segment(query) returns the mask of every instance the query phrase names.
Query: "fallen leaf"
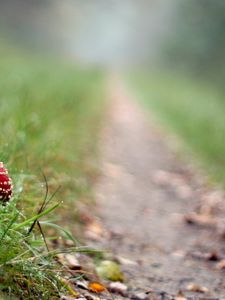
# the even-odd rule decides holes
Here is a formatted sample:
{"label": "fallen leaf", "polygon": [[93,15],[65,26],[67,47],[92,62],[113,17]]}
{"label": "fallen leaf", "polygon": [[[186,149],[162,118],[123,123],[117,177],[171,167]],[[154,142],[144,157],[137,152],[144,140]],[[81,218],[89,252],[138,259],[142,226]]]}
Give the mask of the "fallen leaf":
{"label": "fallen leaf", "polygon": [[191,256],[197,259],[201,259],[209,261],[219,261],[220,259],[220,258],[219,254],[215,251],[209,252],[210,253],[205,253],[201,251],[195,251],[191,253]]}
{"label": "fallen leaf", "polygon": [[98,282],[90,282],[88,285],[89,290],[92,292],[97,293],[101,293],[107,291],[106,287],[102,284]]}
{"label": "fallen leaf", "polygon": [[167,185],[170,183],[170,179],[171,175],[170,177],[171,174],[163,170],[157,170],[153,176],[153,180],[155,184],[162,186]]}
{"label": "fallen leaf", "polygon": [[88,290],[88,282],[86,281],[76,280],[75,283],[76,287],[81,289]]}
{"label": "fallen leaf", "polygon": [[160,186],[167,186],[172,188],[180,198],[185,199],[189,198],[193,195],[193,191],[191,187],[188,185],[187,180],[183,175],[177,173],[173,173],[162,170],[157,170],[153,176],[153,179],[154,183]]}
{"label": "fallen leaf", "polygon": [[85,229],[85,233],[86,237],[87,238],[91,240],[97,241],[101,241],[103,238],[107,236],[107,232],[106,231],[103,227],[103,226],[99,221],[95,220],[93,220],[93,221],[87,224]]}
{"label": "fallen leaf", "polygon": [[220,259],[220,258],[219,254],[215,251],[214,251],[210,253],[209,252],[206,256],[206,259],[209,261],[219,261]]}
{"label": "fallen leaf", "polygon": [[191,213],[191,214],[185,216],[184,219],[186,223],[191,224],[202,226],[210,227],[214,227],[218,224],[217,223],[216,219],[209,215],[203,215],[195,213]]}
{"label": "fallen leaf", "polygon": [[119,256],[115,258],[117,259],[116,260],[120,263],[118,264],[124,265],[137,266],[138,264],[137,262],[123,257]]}
{"label": "fallen leaf", "polygon": [[184,294],[183,291],[180,290],[175,297],[175,300],[187,300],[187,299]]}
{"label": "fallen leaf", "polygon": [[107,279],[113,281],[123,281],[124,279],[124,277],[119,265],[115,262],[114,261],[104,260],[106,261],[102,261],[96,269],[98,274],[101,278]]}
{"label": "fallen leaf", "polygon": [[225,269],[225,259],[222,260],[218,263],[216,267],[218,267],[216,268],[220,270]]}
{"label": "fallen leaf", "polygon": [[224,240],[225,240],[225,231],[224,229],[221,233],[220,231],[221,238]]}
{"label": "fallen leaf", "polygon": [[183,184],[176,187],[176,192],[178,196],[182,199],[187,199],[191,197],[192,197],[193,193],[192,189],[187,184]]}
{"label": "fallen leaf", "polygon": [[71,295],[75,297],[79,297],[79,293],[75,290],[74,289],[70,282],[67,280],[63,278],[61,278],[61,282],[65,288],[69,293]]}
{"label": "fallen leaf", "polygon": [[82,268],[78,260],[75,255],[71,254],[65,254],[65,259],[68,266],[71,270],[81,270]]}
{"label": "fallen leaf", "polygon": [[65,266],[66,266],[71,270],[77,270],[81,271],[82,269],[82,267],[78,260],[74,254],[63,254],[61,253],[56,256],[58,262]]}
{"label": "fallen leaf", "polygon": [[208,293],[209,291],[209,289],[203,286],[196,284],[192,283],[188,285],[187,288],[188,291],[196,292],[201,293]]}
{"label": "fallen leaf", "polygon": [[185,250],[179,249],[170,254],[172,255],[172,256],[180,258],[184,257],[186,253],[183,251]]}
{"label": "fallen leaf", "polygon": [[212,215],[216,212],[223,202],[224,198],[224,192],[220,190],[215,190],[213,191],[209,191],[203,194],[201,198],[202,198],[201,201],[202,203],[199,210],[200,210],[200,213],[205,214]]}

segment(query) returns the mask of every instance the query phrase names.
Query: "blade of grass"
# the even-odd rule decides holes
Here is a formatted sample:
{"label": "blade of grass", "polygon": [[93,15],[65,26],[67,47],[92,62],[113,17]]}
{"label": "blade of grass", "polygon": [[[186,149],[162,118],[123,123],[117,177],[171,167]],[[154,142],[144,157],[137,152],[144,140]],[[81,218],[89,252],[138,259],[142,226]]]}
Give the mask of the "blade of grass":
{"label": "blade of grass", "polygon": [[9,230],[13,225],[16,221],[19,215],[19,211],[11,221],[6,229],[3,234],[1,238],[0,239],[0,244],[8,232]]}
{"label": "blade of grass", "polygon": [[49,247],[48,247],[46,239],[43,231],[39,221],[37,220],[38,227],[40,231],[44,241],[47,251],[49,252]]}
{"label": "blade of grass", "polygon": [[69,240],[73,241],[76,246],[79,245],[81,245],[81,242],[76,238],[74,238],[72,234],[67,230],[66,230],[62,227],[56,224],[46,221],[43,221],[39,223],[45,225],[46,225],[59,230],[63,232]]}
{"label": "blade of grass", "polygon": [[28,225],[32,222],[37,220],[42,217],[48,214],[55,209],[61,204],[59,203],[58,203],[53,206],[40,213],[35,216],[32,216],[34,217],[28,219],[21,223],[14,226],[13,227],[14,230],[17,230]]}

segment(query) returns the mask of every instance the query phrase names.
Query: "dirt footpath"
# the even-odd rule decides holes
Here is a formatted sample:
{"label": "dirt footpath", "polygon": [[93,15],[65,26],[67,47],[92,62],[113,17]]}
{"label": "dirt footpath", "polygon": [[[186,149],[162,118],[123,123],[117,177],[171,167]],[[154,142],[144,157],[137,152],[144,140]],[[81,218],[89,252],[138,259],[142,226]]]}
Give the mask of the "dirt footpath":
{"label": "dirt footpath", "polygon": [[[225,240],[223,241],[219,230],[222,219],[220,215],[224,200],[222,192],[210,190],[198,174],[194,174],[191,167],[183,162],[168,145],[166,137],[150,123],[149,118],[116,82],[111,89],[112,105],[102,141],[102,167],[103,175],[96,189],[98,212],[99,218],[109,234],[98,245],[109,250],[122,261],[122,265],[131,294],[128,299],[168,299],[172,295],[177,299],[184,299],[190,297],[194,299],[225,299],[225,274],[223,270],[223,266],[225,255]],[[195,209],[199,214],[189,216]]]}

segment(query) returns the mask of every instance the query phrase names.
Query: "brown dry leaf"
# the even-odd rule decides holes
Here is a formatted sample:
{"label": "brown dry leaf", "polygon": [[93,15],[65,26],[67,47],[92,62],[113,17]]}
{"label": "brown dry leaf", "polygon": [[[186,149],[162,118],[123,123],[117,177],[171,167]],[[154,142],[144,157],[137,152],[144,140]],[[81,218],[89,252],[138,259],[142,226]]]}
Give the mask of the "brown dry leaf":
{"label": "brown dry leaf", "polygon": [[225,230],[223,229],[224,230],[220,230],[220,227],[218,230],[220,235],[223,240],[225,240]]}
{"label": "brown dry leaf", "polygon": [[59,263],[60,263],[65,266],[66,266],[71,270],[82,270],[82,267],[78,260],[74,254],[61,254],[61,253],[56,256],[56,257]]}
{"label": "brown dry leaf", "polygon": [[222,260],[218,263],[216,267],[218,267],[216,268],[220,270],[225,269],[225,259]]}
{"label": "brown dry leaf", "polygon": [[202,197],[201,201],[202,203],[200,207],[200,213],[205,214],[209,214],[213,215],[220,207],[223,203],[224,197],[224,192],[220,190],[216,190],[212,191],[209,191],[203,194]]}
{"label": "brown dry leaf", "polygon": [[193,191],[192,191],[191,187],[186,184],[183,184],[176,187],[176,192],[178,196],[182,199],[188,199],[188,198],[192,197],[193,193]]}
{"label": "brown dry leaf", "polygon": [[196,284],[192,283],[188,285],[187,288],[188,291],[196,292],[201,293],[208,293],[209,291],[209,289],[203,286],[197,285],[199,284]]}
{"label": "brown dry leaf", "polygon": [[153,176],[153,180],[157,185],[164,186],[169,184],[170,182],[171,175],[170,173],[163,170],[157,170]]}
{"label": "brown dry leaf", "polygon": [[83,280],[77,280],[74,282],[77,288],[81,289],[88,290],[88,282]]}
{"label": "brown dry leaf", "polygon": [[137,266],[138,264],[137,262],[124,257],[118,256],[117,255],[116,259],[119,264],[124,265]]}
{"label": "brown dry leaf", "polygon": [[65,259],[64,254],[60,253],[61,254],[57,254],[56,257],[56,258],[59,263],[63,265],[65,263]]}
{"label": "brown dry leaf", "polygon": [[78,260],[75,255],[71,254],[66,254],[65,257],[66,262],[68,266],[71,270],[81,270],[82,268]]}
{"label": "brown dry leaf", "polygon": [[85,234],[87,238],[96,241],[101,241],[106,235],[106,231],[103,227],[103,226],[99,221],[95,220],[91,221],[93,222],[88,223],[85,229]]}
{"label": "brown dry leaf", "polygon": [[184,250],[182,249],[178,249],[170,254],[175,257],[181,258],[185,257],[186,254]]}
{"label": "brown dry leaf", "polygon": [[184,294],[183,291],[180,290],[175,297],[175,300],[187,300],[187,299]]}
{"label": "brown dry leaf", "polygon": [[220,259],[220,258],[219,254],[215,251],[214,251],[210,253],[209,253],[206,255],[206,259],[210,261],[219,261]]}
{"label": "brown dry leaf", "polygon": [[210,253],[205,253],[201,251],[195,251],[191,253],[191,256],[197,259],[201,259],[209,261],[219,261],[220,259],[220,258],[219,254],[215,251],[209,252]]}
{"label": "brown dry leaf", "polygon": [[90,291],[96,293],[101,293],[107,291],[106,287],[102,284],[98,282],[90,282],[88,285],[89,292]]}
{"label": "brown dry leaf", "polygon": [[195,213],[191,213],[191,214],[185,216],[184,218],[185,222],[189,224],[193,224],[201,226],[214,227],[218,224],[217,223],[216,219],[209,215],[203,215]]}
{"label": "brown dry leaf", "polygon": [[69,293],[71,296],[76,297],[76,298],[80,296],[80,294],[75,290],[74,289],[70,282],[67,280],[63,278],[61,278],[61,282],[65,288]]}

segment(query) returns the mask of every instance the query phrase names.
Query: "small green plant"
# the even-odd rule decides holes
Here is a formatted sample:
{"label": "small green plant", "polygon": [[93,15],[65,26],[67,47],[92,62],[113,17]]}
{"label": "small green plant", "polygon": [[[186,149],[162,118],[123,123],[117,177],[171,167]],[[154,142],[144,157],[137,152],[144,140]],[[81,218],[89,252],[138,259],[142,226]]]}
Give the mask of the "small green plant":
{"label": "small green plant", "polygon": [[50,296],[54,297],[58,295],[62,286],[59,274],[55,273],[56,266],[53,259],[50,259],[50,252],[43,250],[44,245],[41,246],[42,242],[39,235],[32,233],[28,236],[28,227],[33,220],[36,220],[40,217],[46,215],[56,207],[56,205],[45,211],[43,213],[23,221],[24,217],[16,207],[14,200],[8,204],[0,207],[0,254],[0,288],[3,292],[21,297],[24,299],[29,298],[37,299],[41,297],[44,299],[50,299]]}
{"label": "small green plant", "polygon": [[[23,299],[40,299],[53,299],[59,297],[61,292],[65,285],[62,280],[61,273],[57,270],[61,268],[54,259],[54,255],[58,252],[49,250],[46,239],[39,221],[40,218],[46,216],[59,206],[59,202],[47,208],[52,196],[47,200],[47,192],[40,209],[36,215],[26,218],[21,211],[17,209],[16,205],[17,201],[16,197],[9,201],[12,194],[12,184],[7,171],[4,167],[2,162],[0,162],[0,186],[2,186],[0,192],[1,196],[0,209],[0,272],[0,289],[8,295],[12,294],[18,296]],[[32,232],[36,223],[38,224],[39,232]],[[78,251],[74,244],[72,251]]]}
{"label": "small green plant", "polygon": [[[58,299],[63,292],[75,293],[66,282],[63,276],[68,275],[68,270],[58,263],[56,258],[58,254],[63,253],[77,252],[86,253],[94,253],[94,250],[80,246],[76,239],[72,235],[71,233],[60,226],[51,222],[45,221],[40,221],[41,217],[46,217],[60,205],[60,203],[49,205],[55,193],[48,198],[48,186],[46,180],[46,194],[38,213],[33,216],[26,218],[22,212],[17,207],[18,197],[13,197],[7,204],[4,200],[0,202],[0,269],[0,290],[9,295],[17,296],[22,299]],[[59,247],[50,249],[48,245],[48,239],[45,235],[41,227],[47,225],[59,230],[64,234],[61,236],[71,241],[71,246],[63,249]],[[0,184],[2,179],[3,174],[0,174]],[[34,230],[36,223],[38,230]],[[6,171],[2,166],[2,171]],[[12,193],[12,189],[9,191]]]}

